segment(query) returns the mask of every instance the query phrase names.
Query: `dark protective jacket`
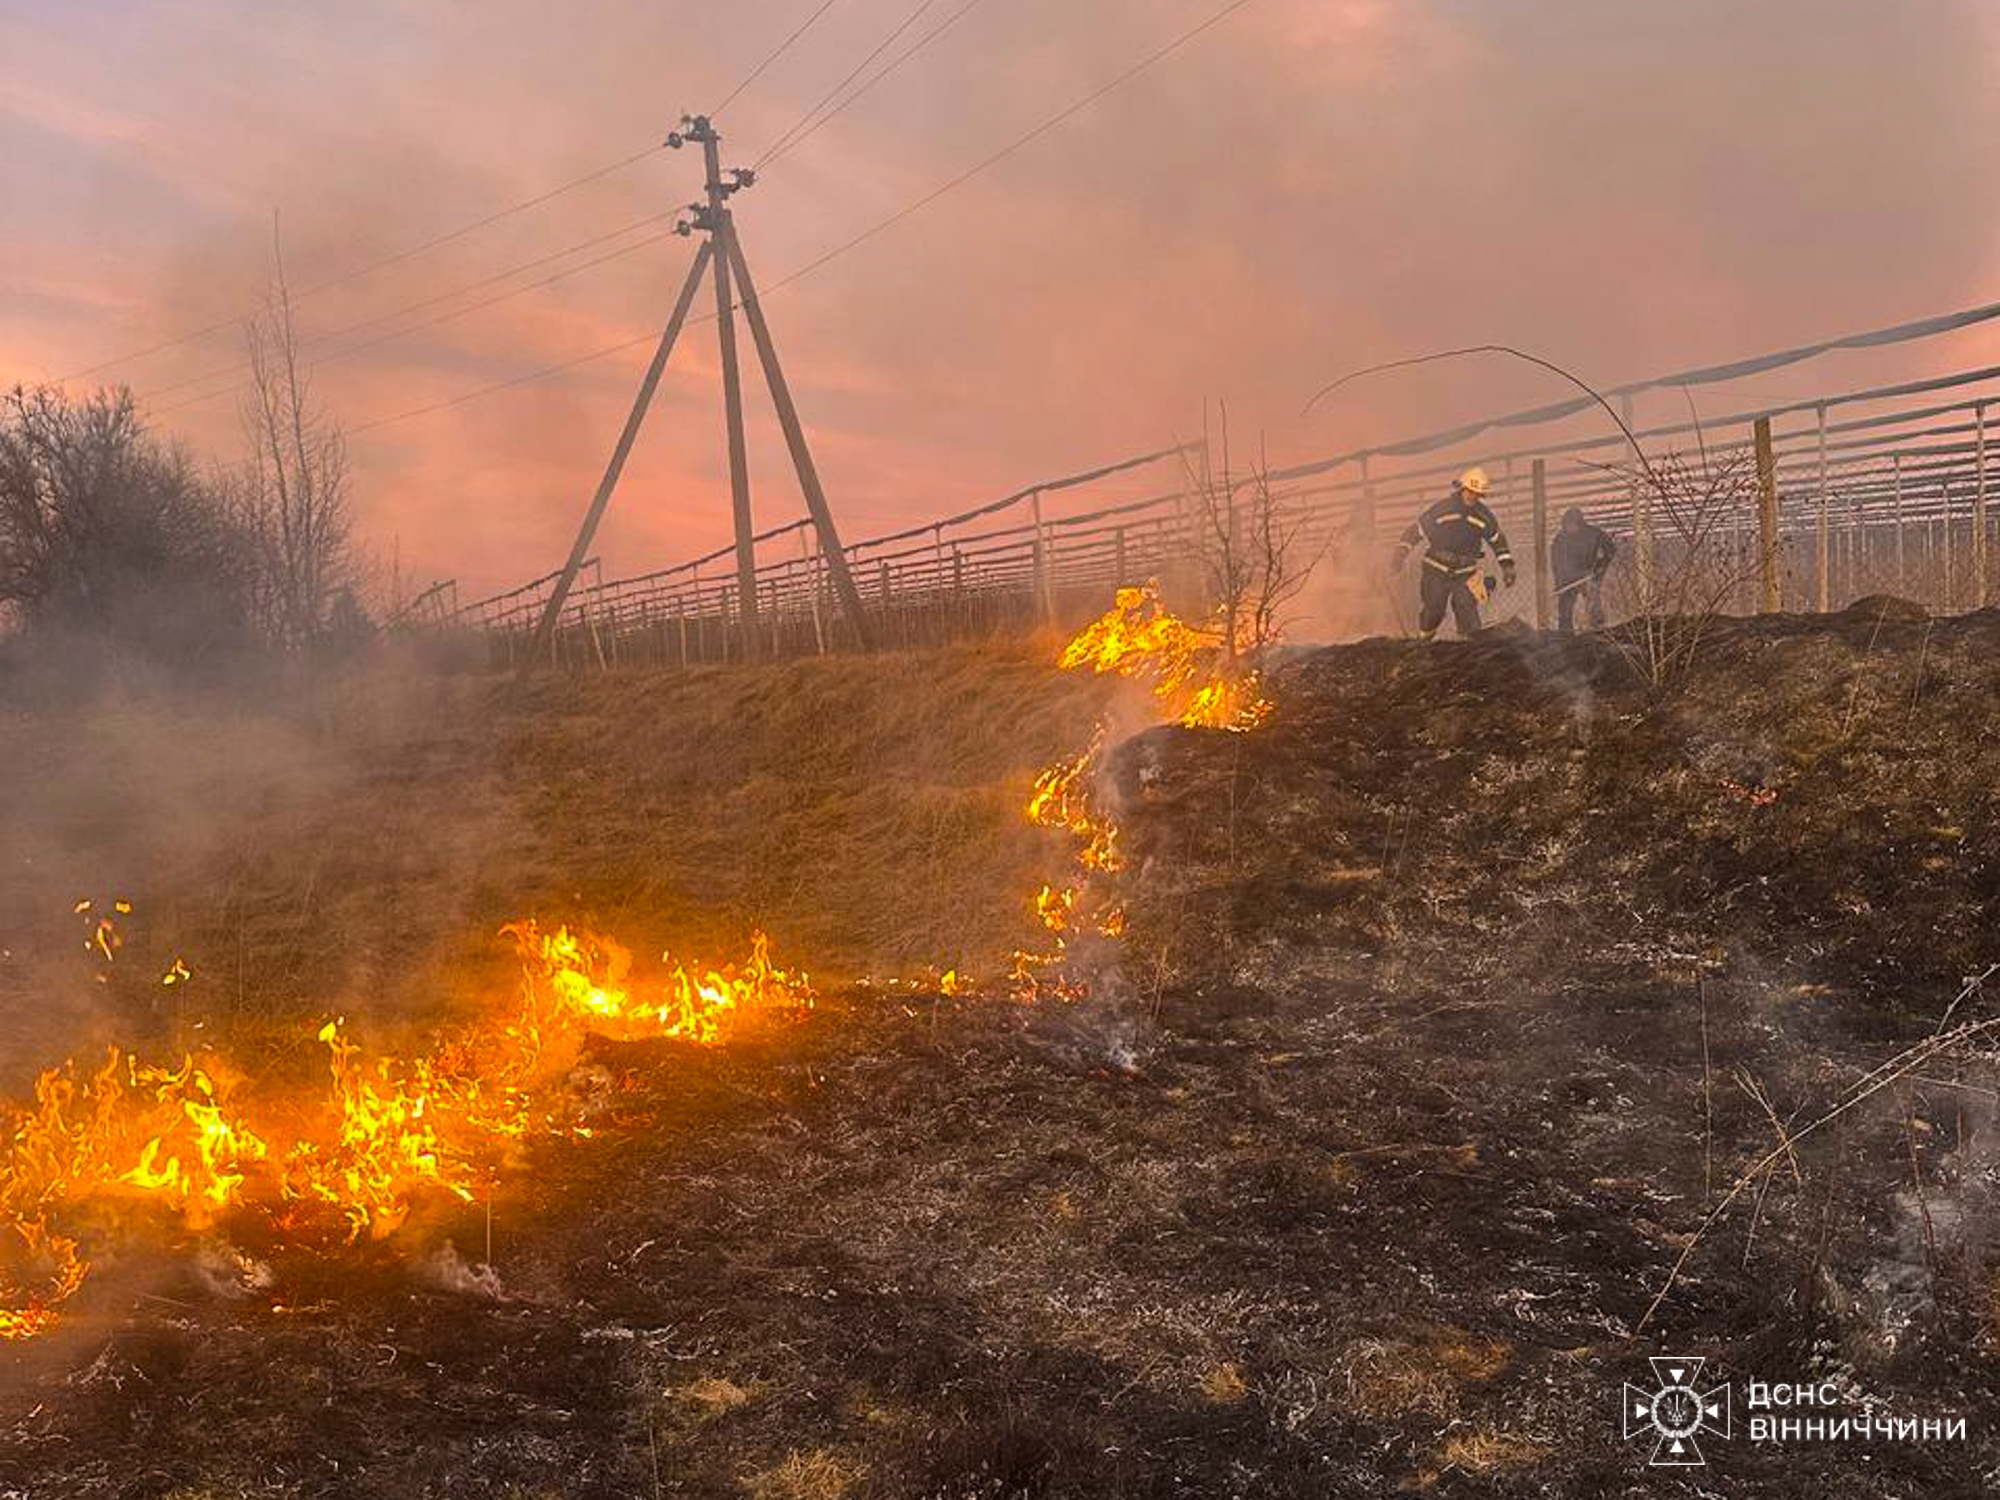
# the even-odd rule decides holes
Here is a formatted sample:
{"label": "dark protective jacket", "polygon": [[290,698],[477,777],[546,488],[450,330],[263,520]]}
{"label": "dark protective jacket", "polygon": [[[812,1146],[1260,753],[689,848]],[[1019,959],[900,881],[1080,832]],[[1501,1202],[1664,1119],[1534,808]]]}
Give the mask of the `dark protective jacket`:
{"label": "dark protective jacket", "polygon": [[1490,544],[1497,562],[1510,567],[1514,558],[1496,515],[1484,501],[1453,494],[1426,509],[1413,521],[1401,538],[1404,547],[1414,547],[1420,540],[1427,545],[1425,565],[1455,577],[1469,576],[1478,569],[1482,549]]}
{"label": "dark protective jacket", "polygon": [[1566,529],[1559,529],[1551,543],[1551,561],[1553,576],[1558,587],[1589,577],[1601,577],[1609,568],[1615,555],[1615,546],[1606,532],[1586,521],[1575,534]]}

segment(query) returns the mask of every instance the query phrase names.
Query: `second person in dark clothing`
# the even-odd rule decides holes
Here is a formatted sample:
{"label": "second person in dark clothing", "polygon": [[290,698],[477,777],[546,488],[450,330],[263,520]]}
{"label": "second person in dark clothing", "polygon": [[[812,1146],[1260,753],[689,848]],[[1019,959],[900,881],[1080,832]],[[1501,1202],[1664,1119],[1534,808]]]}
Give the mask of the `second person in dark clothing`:
{"label": "second person in dark clothing", "polygon": [[1601,594],[1602,581],[1615,556],[1615,544],[1603,530],[1588,521],[1580,508],[1572,506],[1564,513],[1557,533],[1550,546],[1551,571],[1555,583],[1559,628],[1564,634],[1574,633],[1576,607],[1580,598],[1585,603],[1587,628],[1600,629],[1604,622]]}
{"label": "second person in dark clothing", "polygon": [[1479,604],[1471,586],[1485,548],[1490,546],[1505,583],[1511,587],[1515,578],[1515,561],[1496,515],[1484,501],[1490,484],[1483,468],[1469,468],[1454,484],[1452,494],[1421,513],[1402,536],[1395,560],[1398,570],[1419,541],[1427,545],[1420,582],[1419,628],[1426,640],[1435,635],[1449,607],[1461,637],[1469,638],[1481,628]]}

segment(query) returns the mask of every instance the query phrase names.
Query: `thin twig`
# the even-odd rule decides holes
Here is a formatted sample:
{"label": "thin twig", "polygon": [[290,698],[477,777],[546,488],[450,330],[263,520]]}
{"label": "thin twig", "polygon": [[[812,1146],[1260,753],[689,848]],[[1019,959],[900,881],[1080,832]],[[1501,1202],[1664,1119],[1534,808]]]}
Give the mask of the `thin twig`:
{"label": "thin twig", "polygon": [[1703,1203],[1708,1202],[1712,1196],[1713,1128],[1712,1079],[1709,1038],[1706,976],[1698,971],[1696,977],[1700,1014],[1700,1033],[1702,1056],[1702,1081],[1704,1120],[1703,1156],[1704,1174]]}
{"label": "thin twig", "polygon": [[1915,1140],[1914,1117],[1910,1110],[1906,1092],[1904,1100],[1904,1129],[1914,1188],[1925,1233],[1927,1270],[1929,1275],[1931,1300],[1934,1312],[1937,1307],[1938,1264],[1935,1225],[1930,1211]]}
{"label": "thin twig", "polygon": [[1784,1149],[1796,1185],[1803,1189],[1804,1181],[1800,1164],[1784,1124],[1780,1122],[1766,1092],[1756,1080],[1740,1069],[1735,1075],[1739,1086],[1764,1112],[1780,1145]]}
{"label": "thin twig", "polygon": [[[1634,1330],[1634,1338],[1646,1330],[1705,1236],[1760,1174],[1793,1152],[1794,1145],[1836,1121],[1902,1079],[1914,1074],[1937,1056],[2000,1031],[2000,1017],[1966,1024],[1949,1033],[1934,1036],[1891,1057],[1850,1086],[1846,1095],[1831,1109],[1796,1132],[1782,1138],[1780,1144],[1753,1163],[1706,1216],[1671,1267],[1663,1283]],[[1958,996],[1961,1001],[1978,981],[1974,980]],[[1990,975],[1999,963],[1985,971]]]}

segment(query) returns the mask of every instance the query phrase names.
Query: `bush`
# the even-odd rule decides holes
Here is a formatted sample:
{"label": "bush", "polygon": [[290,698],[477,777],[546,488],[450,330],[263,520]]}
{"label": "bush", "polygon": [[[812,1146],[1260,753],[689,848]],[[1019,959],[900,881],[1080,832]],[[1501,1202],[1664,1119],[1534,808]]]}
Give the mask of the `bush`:
{"label": "bush", "polygon": [[148,431],[123,388],[75,401],[54,388],[16,388],[0,402],[0,621],[11,627],[16,651],[26,663],[94,676],[121,658],[163,669],[173,678],[199,677],[237,666],[257,648],[253,609],[257,557],[252,535],[214,485],[205,483],[184,451]]}

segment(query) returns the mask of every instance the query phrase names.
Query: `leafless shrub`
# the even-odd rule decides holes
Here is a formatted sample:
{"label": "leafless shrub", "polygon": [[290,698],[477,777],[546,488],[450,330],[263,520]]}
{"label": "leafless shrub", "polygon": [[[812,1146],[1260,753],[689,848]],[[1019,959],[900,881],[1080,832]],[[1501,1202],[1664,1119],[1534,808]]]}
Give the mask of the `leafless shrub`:
{"label": "leafless shrub", "polygon": [[[1219,615],[1228,656],[1255,655],[1281,636],[1287,608],[1302,593],[1319,558],[1307,544],[1307,513],[1300,507],[1288,507],[1270,484],[1268,464],[1260,453],[1258,464],[1240,475],[1232,471],[1226,411],[1217,445],[1206,441],[1180,456],[1194,533],[1193,542],[1207,593]],[[1210,457],[1219,448],[1219,465]]]}
{"label": "leafless shrub", "polygon": [[1621,472],[1629,479],[1636,502],[1649,514],[1652,536],[1650,555],[1629,557],[1624,567],[1630,605],[1627,618],[1609,632],[1610,638],[1651,685],[1664,691],[1682,679],[1692,666],[1712,623],[1757,575],[1758,561],[1753,519],[1756,513],[1757,478],[1753,459],[1747,454],[1714,461],[1705,453],[1694,458],[1672,453]]}

